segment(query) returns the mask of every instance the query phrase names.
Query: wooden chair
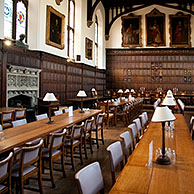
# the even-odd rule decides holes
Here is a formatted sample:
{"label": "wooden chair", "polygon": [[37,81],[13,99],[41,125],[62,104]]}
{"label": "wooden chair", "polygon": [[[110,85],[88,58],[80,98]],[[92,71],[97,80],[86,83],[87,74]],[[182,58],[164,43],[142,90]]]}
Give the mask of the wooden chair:
{"label": "wooden chair", "polygon": [[21,120],[12,121],[13,128],[14,127],[20,126],[26,124],[27,124],[27,120],[25,119],[19,119]]}
{"label": "wooden chair", "polygon": [[21,119],[25,119],[26,117],[26,109],[24,108],[19,108],[21,109],[16,109],[15,112],[15,120]]}
{"label": "wooden chair", "polygon": [[81,164],[83,164],[82,153],[82,134],[84,126],[84,122],[83,121],[81,125],[74,125],[72,128],[71,134],[66,136],[65,142],[64,147],[65,145],[65,148],[70,150],[70,154],[71,160],[72,169],[75,170],[74,157],[74,151],[76,147],[79,147],[79,151]]}
{"label": "wooden chair", "polygon": [[133,146],[133,150],[134,150],[136,145],[138,141],[138,132],[136,126],[136,125],[137,124],[133,123],[129,125],[128,128],[130,131],[132,135]]}
{"label": "wooden chair", "polygon": [[14,119],[14,112],[12,111],[4,111],[3,113],[2,111],[1,118],[1,124],[3,128],[4,129],[12,127],[12,122]]}
{"label": "wooden chair", "polygon": [[[12,179],[18,183],[19,183],[20,189],[20,193],[23,194],[24,194],[24,181],[26,180],[34,174],[38,173],[38,177],[39,189],[41,194],[43,193],[42,180],[41,167],[42,149],[43,140],[41,139],[39,143],[37,145],[33,146],[26,147],[22,147],[21,156],[20,161],[13,165],[12,170],[12,176],[11,174]],[[16,184],[16,188],[18,191],[18,184]]]}
{"label": "wooden chair", "polygon": [[113,143],[107,147],[107,150],[109,154],[110,164],[111,170],[112,184],[113,186],[116,181],[115,169],[120,162],[121,168],[122,169],[124,165],[123,164],[123,153],[121,145],[121,143],[122,142],[118,141],[114,143]]}
{"label": "wooden chair", "polygon": [[110,124],[111,121],[112,123],[112,125],[116,123],[114,113],[110,112],[109,107],[109,103],[107,102],[99,102],[98,105],[99,108],[105,113],[104,118],[105,122],[106,120],[107,128],[109,128]]}
{"label": "wooden chair", "polygon": [[64,162],[64,144],[66,132],[66,129],[65,129],[61,132],[63,133],[52,133],[51,136],[51,145],[50,143],[49,148],[43,148],[42,151],[42,166],[44,171],[44,161],[49,161],[49,165],[50,175],[53,189],[54,187],[55,189],[55,184],[53,172],[53,162],[56,158],[61,157],[61,166],[64,178],[65,177],[66,177]]}
{"label": "wooden chair", "polygon": [[122,121],[124,124],[125,126],[128,122],[127,115],[127,105],[126,104],[121,107],[120,108],[119,110],[118,108],[117,114],[117,118],[121,120],[122,120]]}
{"label": "wooden chair", "polygon": [[8,156],[4,159],[0,161],[0,194],[2,194],[6,193],[10,194],[12,193],[11,190],[11,170],[12,162],[13,152],[10,152]]}
{"label": "wooden chair", "polygon": [[130,155],[132,152],[131,148],[132,146],[132,139],[130,134],[129,131],[126,131],[124,132],[120,135],[121,141],[122,139],[124,149],[122,150],[124,150],[125,162],[126,164],[127,162],[127,160],[128,150]]}
{"label": "wooden chair", "polygon": [[194,116],[191,116],[190,120],[189,129],[190,134],[192,131],[193,126],[194,122]]}
{"label": "wooden chair", "polygon": [[101,169],[98,161],[88,165],[82,169],[78,171],[75,175],[75,179],[77,183],[78,187],[79,194],[95,194],[99,192],[101,193],[99,194],[104,194],[104,184]]}
{"label": "wooden chair", "polygon": [[[98,142],[99,140],[102,141],[103,146],[104,145],[103,130],[103,125],[105,113],[101,113],[97,115],[96,119],[95,124],[92,129],[92,133],[95,133],[95,138],[94,138],[96,142],[98,150],[99,148],[99,142]],[[98,137],[98,132],[100,131],[101,133],[101,138]]]}
{"label": "wooden chair", "polygon": [[84,130],[83,128],[82,141],[84,146],[85,156],[86,160],[88,158],[87,155],[87,140],[89,141],[91,153],[93,153],[92,146],[92,139],[91,134],[92,128],[94,121],[94,117],[90,118],[92,119],[87,119],[85,123]]}
{"label": "wooden chair", "polygon": [[140,140],[143,134],[142,131],[142,127],[141,122],[139,118],[137,118],[134,120],[133,121],[134,124],[135,122],[138,133],[138,134],[139,138],[138,136],[139,140]]}

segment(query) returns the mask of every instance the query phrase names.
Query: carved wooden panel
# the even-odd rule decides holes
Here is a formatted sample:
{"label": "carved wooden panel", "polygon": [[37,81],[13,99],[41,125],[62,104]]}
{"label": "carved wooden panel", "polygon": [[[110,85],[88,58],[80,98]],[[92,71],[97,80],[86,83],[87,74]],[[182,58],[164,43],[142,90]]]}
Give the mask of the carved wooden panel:
{"label": "carved wooden panel", "polygon": [[194,88],[194,84],[192,84],[194,81],[194,49],[129,49],[125,50],[119,49],[107,49],[107,88],[111,89],[128,88],[133,88],[137,90],[141,87],[145,87],[147,91],[148,90],[154,90],[159,87],[161,87],[165,90],[174,88],[175,87],[179,88],[180,91],[185,91],[192,92]]}

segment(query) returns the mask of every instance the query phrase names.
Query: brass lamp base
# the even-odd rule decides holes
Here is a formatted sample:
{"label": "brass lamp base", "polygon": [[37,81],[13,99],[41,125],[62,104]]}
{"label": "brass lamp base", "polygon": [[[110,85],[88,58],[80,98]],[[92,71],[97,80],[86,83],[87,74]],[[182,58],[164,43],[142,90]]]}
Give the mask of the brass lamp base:
{"label": "brass lamp base", "polygon": [[79,112],[80,113],[84,113],[85,112],[82,108]]}
{"label": "brass lamp base", "polygon": [[169,157],[167,156],[160,155],[156,160],[156,163],[159,164],[163,165],[167,165],[171,164],[171,161]]}
{"label": "brass lamp base", "polygon": [[54,122],[55,121],[50,119],[52,118],[49,118],[49,122],[48,120],[47,124],[53,124]]}

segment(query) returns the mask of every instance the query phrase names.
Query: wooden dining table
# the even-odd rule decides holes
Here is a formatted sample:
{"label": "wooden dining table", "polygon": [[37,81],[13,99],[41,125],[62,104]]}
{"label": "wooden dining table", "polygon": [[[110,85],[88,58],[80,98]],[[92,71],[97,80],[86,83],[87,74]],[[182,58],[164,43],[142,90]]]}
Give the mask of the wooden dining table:
{"label": "wooden dining table", "polygon": [[16,127],[3,130],[4,135],[4,139],[0,141],[0,154],[7,151],[11,150],[16,147],[20,146],[29,141],[31,141],[37,138],[46,136],[48,134],[58,130],[74,124],[78,123],[98,114],[98,113],[103,112],[100,110],[91,109],[88,111],[80,114],[80,110],[74,110],[73,112],[73,116],[69,117],[67,112],[60,115],[51,117],[53,121],[54,119],[54,123],[50,124],[47,124],[48,120],[49,119],[44,119],[39,121],[35,121],[21,126]]}
{"label": "wooden dining table", "polygon": [[[112,188],[109,194],[133,194],[131,193],[140,194],[189,194],[194,193],[194,145],[186,123],[183,114],[175,114],[176,119],[175,124],[175,128],[173,132],[165,132],[166,147],[171,148],[171,150],[175,150],[176,160],[169,165],[160,165],[155,162],[155,152],[158,148],[162,146],[162,128],[161,123],[151,123],[147,131],[132,154],[129,158],[127,163],[121,173],[118,179]],[[151,164],[152,165],[148,165],[149,151],[149,145],[152,140],[153,142],[153,158]]]}

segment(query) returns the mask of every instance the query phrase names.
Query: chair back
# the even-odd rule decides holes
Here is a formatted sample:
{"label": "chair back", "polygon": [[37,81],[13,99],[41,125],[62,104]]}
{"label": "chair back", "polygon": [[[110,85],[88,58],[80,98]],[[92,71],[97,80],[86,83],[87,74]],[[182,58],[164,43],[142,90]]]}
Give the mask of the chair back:
{"label": "chair back", "polygon": [[85,123],[84,130],[83,128],[84,133],[86,133],[90,131],[91,129],[92,131],[92,127],[94,122],[94,117],[90,118],[92,119],[87,119]]}
{"label": "chair back", "polygon": [[36,115],[36,120],[42,120],[48,118],[48,115],[45,113],[46,114]]}
{"label": "chair back", "polygon": [[13,128],[14,127],[20,126],[26,124],[27,124],[27,120],[25,119],[19,119],[21,120],[12,121]]}
{"label": "chair back", "polygon": [[136,119],[132,121],[136,124],[137,131],[139,132],[140,130],[140,133],[142,128],[141,123],[139,118]]}
{"label": "chair back", "polygon": [[23,168],[32,164],[33,164],[39,160],[40,160],[41,156],[41,148],[43,143],[43,139],[41,139],[39,143],[37,145],[26,147],[22,147],[21,162],[21,168]]}
{"label": "chair back", "polygon": [[2,121],[4,122],[8,121],[12,121],[13,119],[13,111],[6,111],[2,112]]}
{"label": "chair back", "polygon": [[103,124],[105,115],[105,113],[99,113],[96,118],[96,125],[97,129],[99,129],[103,128]]}
{"label": "chair back", "polygon": [[111,165],[111,170],[114,171],[119,162],[123,161],[123,154],[121,145],[120,141],[118,141],[113,143],[107,147],[107,150],[109,153]]}
{"label": "chair back", "polygon": [[10,152],[8,156],[4,159],[0,161],[0,181],[1,181],[0,183],[4,180],[9,176],[10,173],[11,175],[11,166],[12,162],[13,152]]}
{"label": "chair back", "polygon": [[131,136],[129,132],[130,131],[127,131],[123,132],[120,136],[120,137],[123,141],[124,145],[124,151],[126,155],[127,153],[127,152],[131,146],[131,142],[132,144],[131,140]]}
{"label": "chair back", "polygon": [[16,119],[26,118],[26,109],[16,109],[15,111],[15,115]]}
{"label": "chair back", "polygon": [[84,126],[84,122],[83,121],[81,125],[74,125],[72,129],[72,135],[71,133],[72,140],[79,139],[81,138]]}
{"label": "chair back", "polygon": [[137,128],[135,123],[133,123],[128,126],[128,127],[131,131],[131,132],[134,140],[136,138],[138,133]]}
{"label": "chair back", "polygon": [[55,116],[63,114],[63,111],[61,110],[57,110],[59,111],[54,111]]}
{"label": "chair back", "polygon": [[62,129],[64,130],[60,133],[52,133],[51,137],[52,135],[50,147],[51,148],[54,150],[55,150],[61,147],[62,146],[63,146],[66,133],[66,129]]}
{"label": "chair back", "polygon": [[1,123],[0,125],[0,131],[3,130]]}
{"label": "chair back", "polygon": [[192,131],[194,123],[194,116],[191,116],[189,127],[190,133]]}
{"label": "chair back", "polygon": [[104,184],[101,169],[99,163],[100,162],[95,162],[91,164],[90,164],[79,171],[75,174],[75,178],[78,185],[78,189],[80,194],[95,194],[99,192],[104,193]]}

